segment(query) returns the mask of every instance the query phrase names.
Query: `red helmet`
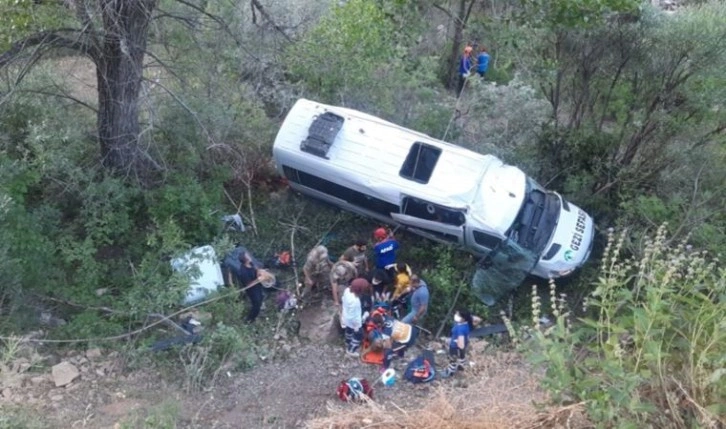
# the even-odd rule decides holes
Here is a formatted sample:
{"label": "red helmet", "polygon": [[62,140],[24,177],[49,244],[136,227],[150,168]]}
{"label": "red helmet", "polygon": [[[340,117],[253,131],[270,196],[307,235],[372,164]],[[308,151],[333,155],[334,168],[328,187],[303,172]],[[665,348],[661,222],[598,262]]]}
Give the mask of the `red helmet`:
{"label": "red helmet", "polygon": [[388,237],[388,234],[384,228],[379,228],[375,230],[373,234],[374,238],[378,240],[382,240]]}

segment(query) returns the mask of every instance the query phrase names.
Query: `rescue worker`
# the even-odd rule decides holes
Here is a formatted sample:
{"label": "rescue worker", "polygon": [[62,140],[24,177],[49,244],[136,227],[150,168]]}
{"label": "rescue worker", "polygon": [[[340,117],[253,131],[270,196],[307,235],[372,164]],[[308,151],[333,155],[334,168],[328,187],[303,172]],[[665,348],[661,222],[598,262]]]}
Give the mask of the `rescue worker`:
{"label": "rescue worker", "polygon": [[333,301],[336,306],[340,306],[344,289],[349,285],[350,281],[357,277],[357,271],[355,265],[351,262],[344,260],[340,260],[333,265],[330,274],[330,281]]}
{"label": "rescue worker", "polygon": [[375,264],[376,268],[383,269],[385,270],[389,266],[396,263],[396,253],[400,247],[398,241],[394,238],[392,233],[383,228],[379,228],[375,230],[373,235],[376,242],[374,248]]}
{"label": "rescue worker", "polygon": [[329,258],[328,254],[328,250],[325,246],[319,245],[311,250],[308,254],[303,269],[305,289],[302,295],[307,295],[315,285],[319,289],[324,289],[328,287],[330,279],[330,272],[332,267],[332,263]]}
{"label": "rescue worker", "polygon": [[367,248],[367,243],[364,239],[359,239],[341,255],[340,259],[354,263],[357,271],[357,276],[365,276],[369,270],[368,259],[366,254]]}
{"label": "rescue worker", "polygon": [[359,277],[353,280],[343,293],[342,300],[341,325],[344,329],[345,334],[346,354],[350,356],[358,356],[361,342],[363,338],[363,322],[367,315],[362,313],[361,297],[366,293],[370,286],[367,280]]}
{"label": "rescue worker", "polygon": [[419,333],[419,328],[407,323],[402,322],[395,319],[387,314],[377,311],[370,317],[374,327],[368,335],[373,349],[383,349],[384,355],[384,359],[381,368],[381,372],[389,368],[391,362],[395,355],[401,359],[404,355],[405,350],[414,345]]}

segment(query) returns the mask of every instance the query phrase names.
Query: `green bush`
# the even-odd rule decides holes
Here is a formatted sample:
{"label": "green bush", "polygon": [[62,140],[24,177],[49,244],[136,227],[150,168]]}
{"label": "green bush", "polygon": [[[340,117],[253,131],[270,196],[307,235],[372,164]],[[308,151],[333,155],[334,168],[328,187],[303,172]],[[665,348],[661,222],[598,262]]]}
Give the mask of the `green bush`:
{"label": "green bush", "polygon": [[256,362],[254,343],[244,329],[239,329],[219,322],[213,330],[205,336],[201,344],[183,347],[179,352],[179,356],[185,375],[184,384],[187,392],[194,392],[206,386],[213,385],[218,374],[223,370],[238,370],[250,368]]}
{"label": "green bush", "polygon": [[[439,245],[435,246],[429,245],[421,249],[426,251],[426,257],[413,259],[422,264],[429,262],[428,267],[423,270],[422,277],[427,283],[431,297],[427,314],[425,318],[425,325],[432,329],[438,329],[440,324],[450,325],[453,318],[453,310],[450,314],[449,309],[465,308],[484,319],[488,318],[488,309],[473,293],[470,285],[472,257],[462,251],[457,251],[448,246]],[[448,335],[448,330],[443,332]]]}
{"label": "green bush", "polygon": [[534,338],[522,346],[536,362],[546,366],[544,385],[559,402],[581,401],[585,403],[591,419],[601,427],[716,427],[726,414],[726,385],[724,381],[726,358],[726,270],[714,259],[683,244],[672,244],[666,237],[665,227],[661,227],[636,256],[623,256],[626,231],[616,237],[611,234],[602,261],[601,271],[593,291],[586,304],[586,314],[575,324],[568,323],[573,314],[563,304],[567,297],[557,297],[552,289],[554,325],[546,330],[539,329],[540,299],[533,293],[533,327],[525,331]]}

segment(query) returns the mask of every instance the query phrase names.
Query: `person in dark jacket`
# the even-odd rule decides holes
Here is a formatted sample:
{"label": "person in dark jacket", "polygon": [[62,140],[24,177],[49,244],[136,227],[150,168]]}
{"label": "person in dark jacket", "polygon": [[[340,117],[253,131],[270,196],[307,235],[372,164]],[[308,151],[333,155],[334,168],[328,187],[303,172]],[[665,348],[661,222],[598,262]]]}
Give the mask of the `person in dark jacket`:
{"label": "person in dark jacket", "polygon": [[239,268],[235,272],[240,288],[244,290],[250,301],[251,307],[246,319],[248,323],[254,322],[260,312],[264,298],[264,293],[263,286],[259,283],[258,278],[260,273],[255,266],[249,253],[245,251],[238,256],[241,263]]}

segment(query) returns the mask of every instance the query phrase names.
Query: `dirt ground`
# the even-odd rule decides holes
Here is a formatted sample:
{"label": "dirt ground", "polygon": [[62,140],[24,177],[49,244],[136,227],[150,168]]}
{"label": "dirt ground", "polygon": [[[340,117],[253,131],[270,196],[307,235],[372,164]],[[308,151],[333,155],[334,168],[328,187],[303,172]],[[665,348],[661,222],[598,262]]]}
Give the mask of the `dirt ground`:
{"label": "dirt ground", "polygon": [[[4,412],[21,412],[26,416],[34,416],[35,427],[72,428],[247,428],[286,428],[313,427],[332,413],[345,412],[346,408],[360,411],[360,405],[343,403],[336,397],[336,389],[341,380],[359,376],[375,383],[379,376],[379,367],[362,363],[357,359],[345,356],[342,343],[331,326],[333,312],[328,301],[304,310],[300,315],[301,326],[299,336],[285,340],[284,352],[265,360],[246,372],[221,371],[212,386],[192,394],[185,393],[182,369],[177,376],[162,375],[150,369],[129,369],[119,353],[102,350],[76,351],[54,358],[54,362],[67,361],[79,369],[80,377],[65,387],[55,387],[49,368],[40,373],[29,370],[29,359],[21,358],[3,371],[0,406]],[[471,368],[451,380],[439,380],[423,385],[414,385],[400,378],[392,387],[375,386],[374,399],[377,406],[413,410],[425,401],[448,390],[463,395],[489,395],[492,401],[507,403],[507,409],[536,414],[535,403],[547,399],[538,387],[536,374],[518,355],[498,352],[481,339],[472,343]],[[437,348],[440,343],[419,338],[418,348],[407,353],[406,360],[394,361],[394,368],[401,374],[407,360],[415,356],[423,346]],[[443,350],[436,356],[440,366],[446,365]]]}

